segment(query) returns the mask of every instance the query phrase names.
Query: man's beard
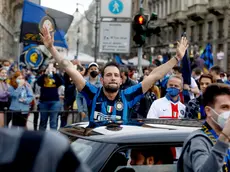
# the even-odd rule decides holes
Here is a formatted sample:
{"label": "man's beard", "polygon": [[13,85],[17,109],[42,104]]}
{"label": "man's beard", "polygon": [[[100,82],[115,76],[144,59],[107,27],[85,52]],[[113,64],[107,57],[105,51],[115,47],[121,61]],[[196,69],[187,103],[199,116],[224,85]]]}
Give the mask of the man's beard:
{"label": "man's beard", "polygon": [[117,87],[112,87],[109,85],[105,86],[104,87],[106,92],[110,93],[114,93],[118,91],[119,90],[119,86],[117,84]]}

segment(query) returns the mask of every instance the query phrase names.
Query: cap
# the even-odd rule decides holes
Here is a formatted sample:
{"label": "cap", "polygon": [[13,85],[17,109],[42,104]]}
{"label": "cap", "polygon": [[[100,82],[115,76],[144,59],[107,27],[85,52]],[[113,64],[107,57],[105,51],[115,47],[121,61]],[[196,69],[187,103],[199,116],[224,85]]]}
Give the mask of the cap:
{"label": "cap", "polygon": [[97,66],[95,67],[99,68],[98,64],[94,62],[92,62],[88,65],[88,69],[89,68],[93,66]]}

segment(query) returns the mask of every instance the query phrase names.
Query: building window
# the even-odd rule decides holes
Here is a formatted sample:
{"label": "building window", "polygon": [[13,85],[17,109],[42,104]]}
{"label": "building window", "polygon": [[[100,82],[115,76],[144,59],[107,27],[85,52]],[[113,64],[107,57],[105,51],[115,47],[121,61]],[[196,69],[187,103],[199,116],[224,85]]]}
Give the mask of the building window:
{"label": "building window", "polygon": [[170,29],[169,31],[168,34],[168,39],[171,43],[172,40],[171,37],[172,33]]}
{"label": "building window", "polygon": [[211,21],[209,22],[208,23],[208,40],[210,40],[214,37],[212,35],[213,33],[213,22]]}
{"label": "building window", "polygon": [[191,34],[190,41],[193,42],[194,40],[194,26],[191,26]]}
{"label": "building window", "polygon": [[201,41],[203,40],[203,24],[199,24],[199,31],[198,40]]}
{"label": "building window", "polygon": [[219,19],[218,21],[219,25],[218,36],[218,38],[223,38],[224,36],[224,19]]}
{"label": "building window", "polygon": [[178,37],[176,36],[178,36],[177,32],[178,34],[177,30],[178,32],[177,28],[174,28],[173,31],[173,40],[176,41]]}

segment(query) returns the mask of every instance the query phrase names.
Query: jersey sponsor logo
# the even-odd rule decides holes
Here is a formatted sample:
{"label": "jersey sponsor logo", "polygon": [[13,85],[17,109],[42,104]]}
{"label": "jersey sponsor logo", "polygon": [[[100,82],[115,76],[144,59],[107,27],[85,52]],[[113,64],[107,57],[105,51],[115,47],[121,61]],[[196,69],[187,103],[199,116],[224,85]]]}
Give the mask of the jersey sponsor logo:
{"label": "jersey sponsor logo", "polygon": [[106,115],[100,112],[96,111],[94,113],[94,120],[99,122],[104,121],[120,120],[121,120],[121,116],[118,116]]}

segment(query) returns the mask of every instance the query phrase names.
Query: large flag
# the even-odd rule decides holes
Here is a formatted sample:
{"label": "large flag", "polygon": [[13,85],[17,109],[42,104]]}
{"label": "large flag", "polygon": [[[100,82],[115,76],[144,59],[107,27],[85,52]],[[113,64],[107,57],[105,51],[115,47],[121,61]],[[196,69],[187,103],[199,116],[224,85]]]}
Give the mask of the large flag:
{"label": "large flag", "polygon": [[213,66],[213,61],[212,48],[210,43],[209,42],[206,46],[206,47],[200,57],[202,59],[205,61],[205,65],[208,70]]}
{"label": "large flag", "polygon": [[29,44],[29,45],[24,47],[23,52],[20,57],[19,60],[19,64],[20,70],[25,69],[23,68],[29,69],[33,71],[39,72],[41,70],[45,70],[48,65],[49,60],[48,56],[44,51],[43,53],[42,45],[38,46],[35,44]]}
{"label": "large flag", "polygon": [[39,34],[40,33],[42,28],[47,26],[50,32],[54,32],[54,45],[66,48],[68,48],[66,41],[64,37],[67,32],[69,27],[72,22],[73,18],[73,16],[67,14],[62,12],[45,7],[35,4],[26,0],[25,0],[23,6],[22,24],[21,27],[20,42],[30,43],[37,44],[42,44]]}

